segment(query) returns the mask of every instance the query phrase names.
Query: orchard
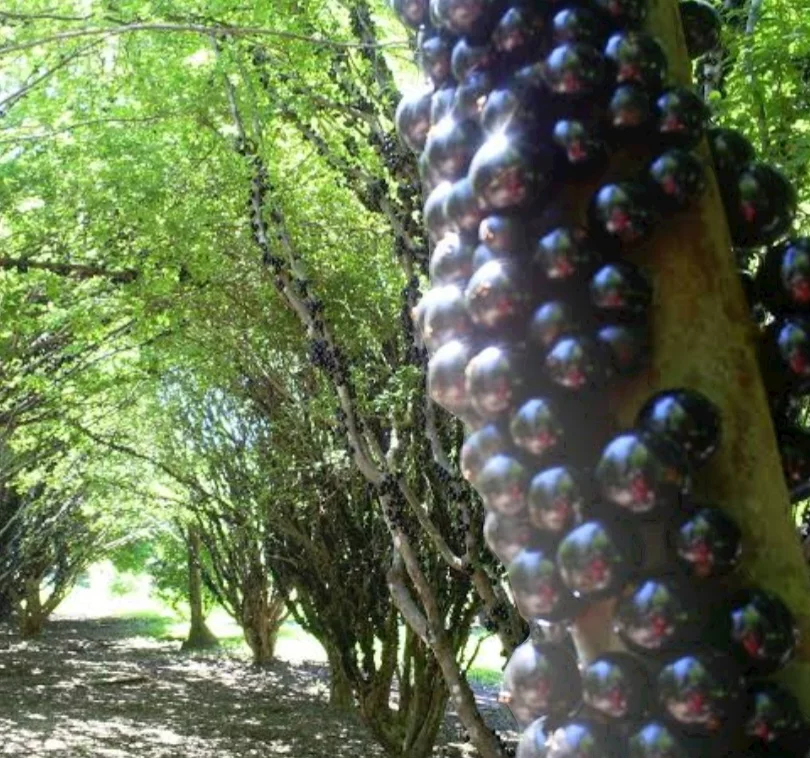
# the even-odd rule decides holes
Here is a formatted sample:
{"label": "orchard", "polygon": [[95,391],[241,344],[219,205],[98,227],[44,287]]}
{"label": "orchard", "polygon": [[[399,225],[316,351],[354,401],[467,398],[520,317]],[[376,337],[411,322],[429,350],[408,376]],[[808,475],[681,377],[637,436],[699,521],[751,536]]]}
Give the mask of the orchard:
{"label": "orchard", "polygon": [[[762,758],[810,756],[810,226],[810,98],[810,9],[793,0],[341,0],[326,3],[132,2],[13,0],[0,17],[0,626],[12,640],[59,639],[60,607],[101,561],[148,580],[160,602],[190,617],[182,655],[224,656],[210,622],[220,611],[240,630],[254,672],[275,671],[292,624],[321,650],[328,706],[375,746],[314,747],[342,758],[342,749],[401,758],[459,755],[499,758]],[[502,652],[493,710],[472,673],[487,638]],[[315,730],[295,728],[282,750],[307,758]],[[258,750],[276,748],[261,714],[245,718]],[[26,641],[10,644],[8,655],[29,655]],[[446,736],[457,723],[461,745]]]}

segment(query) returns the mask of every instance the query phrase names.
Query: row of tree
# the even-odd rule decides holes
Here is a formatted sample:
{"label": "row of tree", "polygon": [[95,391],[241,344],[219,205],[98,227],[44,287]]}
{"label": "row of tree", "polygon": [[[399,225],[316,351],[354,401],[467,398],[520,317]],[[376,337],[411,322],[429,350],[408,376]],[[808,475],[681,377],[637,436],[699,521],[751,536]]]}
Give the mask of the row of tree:
{"label": "row of tree", "polygon": [[[501,638],[506,653],[526,636],[526,628],[510,602],[501,571],[483,547],[481,503],[457,472],[461,430],[425,397],[425,359],[410,316],[425,283],[428,246],[419,222],[420,186],[415,162],[394,136],[393,113],[401,89],[417,81],[402,32],[386,7],[374,0],[274,3],[272,8],[249,8],[232,0],[174,2],[170,13],[151,0],[66,2],[57,14],[45,0],[11,0],[0,14],[0,345],[2,452],[0,469],[0,609],[16,610],[22,631],[35,634],[89,562],[113,553],[120,563],[147,566],[170,592],[182,587],[192,606],[192,644],[210,644],[204,608],[218,602],[240,624],[257,663],[270,659],[281,620],[290,614],[319,640],[329,656],[333,702],[354,707],[391,756],[428,756],[450,697],[483,757],[501,757],[499,738],[484,726],[465,676],[470,631],[476,617]],[[784,1],[763,10],[754,1],[743,25],[727,28],[722,81],[705,90],[719,119],[747,130],[765,156],[782,164],[804,188],[810,147],[804,91],[810,22]]]}

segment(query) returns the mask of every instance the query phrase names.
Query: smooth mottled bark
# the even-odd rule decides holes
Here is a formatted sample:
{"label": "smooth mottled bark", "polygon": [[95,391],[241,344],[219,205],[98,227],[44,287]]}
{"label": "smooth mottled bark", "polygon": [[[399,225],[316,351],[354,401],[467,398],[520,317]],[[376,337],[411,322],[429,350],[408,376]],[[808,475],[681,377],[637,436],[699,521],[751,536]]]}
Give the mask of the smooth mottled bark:
{"label": "smooth mottled bark", "polygon": [[[667,387],[686,386],[703,392],[721,408],[723,431],[722,445],[705,469],[697,472],[695,493],[727,510],[743,529],[745,555],[742,580],[754,582],[781,595],[797,616],[803,637],[796,659],[783,675],[810,715],[810,578],[790,515],[788,494],[782,476],[779,454],[756,354],[757,335],[740,284],[716,179],[711,170],[707,191],[693,209],[665,221],[653,239],[632,257],[651,274],[655,293],[652,315],[653,354],[649,371],[616,390],[619,425],[630,426],[641,404],[651,393]],[[676,0],[662,0],[653,6],[649,28],[663,42],[669,56],[671,77],[684,84],[691,80]],[[578,627],[578,644],[590,653],[615,645],[596,609]],[[712,165],[706,143],[698,150],[708,166]],[[627,175],[627,164],[617,168],[617,175]],[[610,607],[601,608],[604,623]]]}
{"label": "smooth mottled bark", "polygon": [[196,525],[192,525],[188,531],[187,551],[188,555],[188,600],[190,608],[190,627],[188,635],[182,646],[182,650],[207,649],[218,647],[219,643],[216,637],[206,624],[203,604],[202,581],[200,562],[201,543],[199,529]]}
{"label": "smooth mottled bark", "polygon": [[19,631],[22,638],[27,639],[40,636],[47,616],[41,600],[40,582],[38,578],[28,578],[24,584],[24,602],[21,606],[19,613]]}

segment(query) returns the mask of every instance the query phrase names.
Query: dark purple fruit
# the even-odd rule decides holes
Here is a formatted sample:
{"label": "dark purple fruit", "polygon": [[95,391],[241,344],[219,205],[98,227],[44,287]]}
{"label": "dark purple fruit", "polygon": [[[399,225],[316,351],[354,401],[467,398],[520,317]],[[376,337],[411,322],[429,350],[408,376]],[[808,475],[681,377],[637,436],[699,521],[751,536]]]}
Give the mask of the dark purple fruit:
{"label": "dark purple fruit", "polygon": [[487,509],[512,518],[523,515],[526,508],[530,474],[520,461],[507,454],[496,454],[487,461],[481,470],[477,478],[476,487]]}
{"label": "dark purple fruit", "polygon": [[611,720],[635,720],[641,717],[649,707],[650,683],[643,666],[631,655],[619,652],[611,652],[598,656],[583,669],[581,677],[584,703],[592,709]]}
{"label": "dark purple fruit", "polygon": [[512,439],[517,446],[534,456],[540,457],[560,447],[564,441],[564,429],[558,412],[549,400],[542,398],[531,398],[522,404],[512,417],[509,426]]}
{"label": "dark purple fruit", "polygon": [[721,186],[729,180],[734,181],[747,165],[753,161],[755,156],[754,149],[750,143],[743,135],[736,131],[728,128],[713,127],[708,130],[708,140],[715,167],[719,176]]}
{"label": "dark purple fruit", "polygon": [[510,258],[499,258],[486,263],[478,268],[470,280],[465,293],[467,307],[473,322],[477,325],[486,329],[506,329],[530,313],[531,299],[531,292],[528,288],[528,278],[523,267]]}
{"label": "dark purple fruit", "polygon": [[476,247],[473,257],[473,271],[476,271],[483,266],[492,261],[501,260],[501,256],[497,254],[490,248],[483,244],[481,244]]}
{"label": "dark purple fruit", "polygon": [[424,148],[430,126],[430,113],[432,93],[432,89],[423,89],[410,92],[403,96],[398,105],[395,117],[396,127],[400,138],[407,147],[414,152],[419,152]]}
{"label": "dark purple fruit", "polygon": [[434,287],[445,284],[465,285],[473,271],[472,263],[474,250],[472,246],[463,241],[458,234],[452,233],[444,236],[437,243],[431,255],[430,262],[430,279]]}
{"label": "dark purple fruit", "polygon": [[457,41],[453,48],[451,58],[451,70],[458,83],[463,82],[471,73],[489,69],[494,65],[495,55],[493,47],[488,43],[474,44],[463,37]]}
{"label": "dark purple fruit", "polygon": [[616,137],[638,137],[641,133],[646,131],[653,117],[653,107],[651,98],[646,89],[640,85],[634,84],[625,84],[617,87],[614,91],[608,104],[607,114],[609,123]]}
{"label": "dark purple fruit", "polygon": [[636,84],[653,93],[660,88],[667,72],[667,61],[665,52],[658,41],[652,36],[644,32],[634,31],[623,31],[613,34],[608,40],[603,51],[612,67],[612,79],[617,84]]}
{"label": "dark purple fruit", "polygon": [[509,133],[498,133],[489,137],[477,151],[469,168],[469,175],[476,195],[489,206],[497,210],[515,209],[526,204],[545,188],[550,180],[553,160],[550,154]]}
{"label": "dark purple fruit", "polygon": [[432,171],[443,179],[455,181],[463,177],[481,141],[481,130],[472,120],[458,120],[451,116],[446,116],[429,131],[425,147],[425,153]]}
{"label": "dark purple fruit", "polygon": [[529,134],[537,131],[542,118],[537,91],[533,88],[516,82],[509,85],[493,89],[489,94],[481,110],[480,123],[485,133],[489,136],[499,133]]}
{"label": "dark purple fruit", "polygon": [[623,758],[622,744],[620,739],[607,727],[595,721],[579,716],[574,719],[564,722],[552,730],[547,738],[545,758]]}
{"label": "dark purple fruit", "polygon": [[519,553],[508,566],[508,577],[519,613],[527,620],[560,621],[569,618],[576,606],[576,602],[562,581],[554,560],[554,556],[539,548],[529,547]]}
{"label": "dark purple fruit", "polygon": [[799,385],[805,385],[810,377],[810,320],[800,316],[794,316],[784,319],[777,327],[776,339],[779,353],[787,371],[789,380]]}
{"label": "dark purple fruit", "polygon": [[666,145],[687,149],[694,147],[702,138],[708,118],[708,109],[702,98],[693,91],[685,87],[674,87],[663,92],[656,101],[657,123],[656,129],[661,141]]}
{"label": "dark purple fruit", "polygon": [[483,349],[470,360],[466,373],[468,394],[474,410],[486,419],[494,419],[506,413],[513,405],[522,389],[524,382],[521,363],[516,353],[507,347],[497,345],[493,345]]}
{"label": "dark purple fruit", "polygon": [[750,710],[745,727],[746,734],[762,746],[771,746],[779,740],[794,734],[800,730],[802,723],[802,714],[796,698],[788,691],[774,682],[757,682],[749,687]]}
{"label": "dark purple fruit", "polygon": [[705,188],[706,182],[705,172],[701,160],[692,153],[677,148],[668,150],[657,157],[649,167],[648,174],[662,208],[666,210],[683,210],[695,201]]}
{"label": "dark purple fruit", "polygon": [[536,643],[528,639],[514,650],[504,670],[503,690],[508,699],[509,706],[519,723],[526,724],[546,715],[565,715],[571,712],[578,703],[581,695],[580,677],[575,658],[563,645],[547,642]]}
{"label": "dark purple fruit", "polygon": [[659,392],[649,398],[637,415],[636,422],[638,426],[668,439],[685,454],[693,466],[702,465],[715,451],[720,443],[721,433],[720,415],[717,406],[705,395],[695,390],[683,388],[674,388]]}
{"label": "dark purple fruit", "polygon": [[773,673],[782,667],[793,657],[798,640],[798,632],[793,615],[781,599],[773,593],[758,589],[743,590],[732,600],[728,618],[730,619],[731,652],[748,673],[763,676]]}
{"label": "dark purple fruit", "polygon": [[576,177],[588,175],[602,169],[607,162],[608,154],[607,143],[596,122],[579,119],[562,119],[555,123],[552,133],[552,141],[561,153],[561,167],[564,172]]}
{"label": "dark purple fruit", "polygon": [[463,291],[457,286],[452,284],[432,289],[425,298],[424,313],[422,321],[422,336],[429,351],[434,352],[448,342],[455,340],[463,340],[471,336],[473,328]]}
{"label": "dark purple fruit", "polygon": [[554,48],[546,59],[543,71],[544,80],[551,91],[563,96],[590,97],[600,90],[605,80],[605,59],[596,47],[582,43],[567,43]]}
{"label": "dark purple fruit", "polygon": [[657,691],[658,701],[666,716],[683,731],[706,736],[717,734],[726,729],[733,730],[742,720],[744,698],[742,678],[732,661],[724,656],[707,652],[699,652],[692,654],[687,654],[673,660],[660,671],[657,680]]}
{"label": "dark purple fruit", "polygon": [[466,368],[473,354],[468,342],[453,341],[442,346],[431,358],[428,365],[428,390],[431,398],[451,413],[460,415],[469,410],[470,406],[466,386]]}
{"label": "dark purple fruit", "polygon": [[635,27],[640,26],[647,16],[648,8],[648,4],[647,0],[594,0],[594,5],[608,17],[612,26],[621,28],[624,27]]}
{"label": "dark purple fruit", "polygon": [[581,285],[601,263],[602,255],[589,239],[586,230],[580,227],[557,227],[539,238],[534,252],[533,263],[548,281],[555,285],[576,284]]}
{"label": "dark purple fruit", "polygon": [[599,48],[606,34],[603,20],[587,7],[579,6],[571,6],[558,11],[552,18],[552,40],[555,45],[560,45],[568,43],[584,43]]}
{"label": "dark purple fruit", "polygon": [[590,283],[590,300],[600,319],[605,319],[616,322],[643,321],[647,316],[652,299],[652,288],[648,280],[634,264],[622,261],[603,265],[593,276]]}
{"label": "dark purple fruit", "polygon": [[528,332],[528,337],[531,343],[539,347],[548,348],[564,335],[574,332],[578,326],[578,321],[569,303],[563,300],[552,300],[541,304],[534,312],[529,323]]}
{"label": "dark purple fruit", "polygon": [[629,738],[628,745],[628,758],[691,758],[691,754],[679,740],[677,735],[666,725],[658,721],[649,721],[634,731]]}
{"label": "dark purple fruit", "polygon": [[432,240],[439,240],[447,234],[457,231],[448,220],[446,213],[446,201],[453,188],[453,183],[448,181],[441,181],[432,189],[425,202],[423,212],[423,218],[424,224]]}
{"label": "dark purple fruit", "polygon": [[628,558],[630,553],[624,535],[601,521],[588,521],[569,532],[563,539],[557,549],[557,564],[564,583],[575,596],[589,601],[617,595],[623,588],[631,575],[632,564]]}
{"label": "dark purple fruit", "polygon": [[391,0],[391,6],[394,11],[403,24],[416,30],[428,20],[429,0]]}
{"label": "dark purple fruit", "polygon": [[632,181],[605,185],[594,195],[589,211],[591,230],[595,233],[617,242],[624,246],[629,247],[642,243],[651,235],[659,216],[655,208],[654,200],[641,184]]}
{"label": "dark purple fruit", "polygon": [[773,312],[778,313],[784,311],[810,312],[810,237],[799,237],[770,248],[758,275],[759,287],[765,305]]}
{"label": "dark purple fruit", "polygon": [[493,456],[501,454],[509,454],[512,448],[510,436],[496,424],[487,424],[474,432],[466,439],[462,447],[460,459],[460,466],[463,477],[472,484],[476,485],[479,474],[486,464]]}
{"label": "dark purple fruit", "polygon": [[419,57],[423,72],[429,77],[435,87],[440,88],[451,78],[451,59],[453,44],[453,39],[440,34],[424,35],[419,44]]}
{"label": "dark purple fruit", "polygon": [[649,332],[645,326],[632,324],[617,324],[602,326],[596,333],[597,341],[604,347],[608,355],[609,364],[613,373],[622,376],[635,374],[645,365],[649,357]]}
{"label": "dark purple fruit", "polygon": [[701,610],[694,596],[684,584],[668,578],[651,578],[642,582],[621,599],[616,611],[615,624],[620,636],[627,646],[649,656],[669,651],[697,638],[701,630]]}
{"label": "dark purple fruit", "polygon": [[720,44],[721,24],[720,14],[712,4],[703,0],[682,0],[679,4],[680,15],[686,41],[687,49],[690,58],[697,58],[718,48]]}
{"label": "dark purple fruit", "polygon": [[784,174],[767,164],[755,163],[750,165],[742,171],[728,193],[723,197],[733,242],[741,246],[752,246],[768,244],[789,230],[796,212],[796,192]]}
{"label": "dark purple fruit", "polygon": [[553,383],[567,390],[576,391],[598,388],[604,385],[607,375],[608,366],[606,356],[598,343],[587,335],[574,334],[562,337],[551,347],[544,360],[544,367],[549,378]]}
{"label": "dark purple fruit", "polygon": [[529,522],[524,516],[509,517],[490,510],[485,516],[483,533],[485,542],[494,555],[506,566],[524,549],[535,541],[536,535],[533,531]]}
{"label": "dark purple fruit", "polygon": [[486,245],[497,254],[506,255],[520,255],[528,250],[528,240],[524,222],[518,216],[498,215],[490,215],[483,219],[479,227],[479,240]]}
{"label": "dark purple fruit", "polygon": [[438,124],[444,117],[451,114],[455,98],[455,87],[445,87],[435,91],[431,98],[431,103],[430,116],[431,126]]}
{"label": "dark purple fruit", "polygon": [[635,515],[644,515],[679,506],[681,495],[689,488],[689,472],[683,455],[661,435],[644,430],[632,430],[615,437],[604,449],[595,471],[598,488],[603,500]]}
{"label": "dark purple fruit", "polygon": [[559,466],[540,471],[531,480],[528,497],[529,518],[532,525],[540,531],[560,536],[581,522],[583,508],[585,504],[585,497],[581,483],[573,471],[568,466]]}
{"label": "dark purple fruit", "polygon": [[489,31],[491,20],[491,11],[493,3],[489,0],[431,0],[431,14],[433,22],[442,27],[454,35],[471,37],[475,39],[482,39]]}
{"label": "dark purple fruit", "polygon": [[718,508],[710,507],[703,507],[683,519],[670,532],[670,542],[682,568],[692,577],[700,579],[716,578],[726,575],[738,565],[741,552],[741,533],[735,523]]}
{"label": "dark purple fruit", "polygon": [[492,34],[492,40],[494,47],[507,62],[512,65],[517,65],[537,55],[538,50],[542,44],[545,25],[545,17],[530,6],[520,5],[515,5],[508,8],[501,17]]}
{"label": "dark purple fruit", "polygon": [[472,121],[476,123],[480,122],[485,104],[496,83],[495,75],[491,71],[482,70],[469,73],[466,79],[455,88],[455,92],[452,111],[456,118]]}

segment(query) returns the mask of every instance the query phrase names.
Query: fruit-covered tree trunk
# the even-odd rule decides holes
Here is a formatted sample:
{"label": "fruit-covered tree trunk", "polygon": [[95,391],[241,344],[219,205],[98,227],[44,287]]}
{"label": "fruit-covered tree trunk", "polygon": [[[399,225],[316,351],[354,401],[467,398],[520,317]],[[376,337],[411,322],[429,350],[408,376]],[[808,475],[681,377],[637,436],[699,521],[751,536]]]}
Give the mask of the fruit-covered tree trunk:
{"label": "fruit-covered tree trunk", "polygon": [[[756,333],[739,280],[717,182],[713,172],[701,202],[662,227],[656,239],[643,249],[643,264],[652,276],[655,295],[652,322],[653,359],[647,372],[616,390],[619,423],[630,426],[641,404],[653,392],[666,387],[686,386],[702,391],[719,405],[723,427],[722,445],[709,466],[699,472],[695,482],[695,491],[730,512],[744,533],[744,572],[761,586],[776,591],[793,609],[803,636],[795,659],[781,676],[801,700],[806,714],[810,714],[810,578],[790,516],[789,502],[767,399],[757,362]],[[689,83],[690,73],[676,0],[663,0],[651,9],[650,27],[667,49],[672,74],[683,83]],[[583,658],[617,645],[608,625],[609,607],[594,608],[577,625],[577,643]],[[705,144],[700,149],[703,159],[711,164]]]}
{"label": "fruit-covered tree trunk", "polygon": [[191,525],[188,531],[187,551],[188,557],[188,598],[190,609],[190,627],[188,635],[182,646],[183,650],[203,649],[217,647],[219,642],[216,637],[206,624],[203,603],[202,580],[200,564],[200,555],[201,543],[199,529],[196,525]]}

